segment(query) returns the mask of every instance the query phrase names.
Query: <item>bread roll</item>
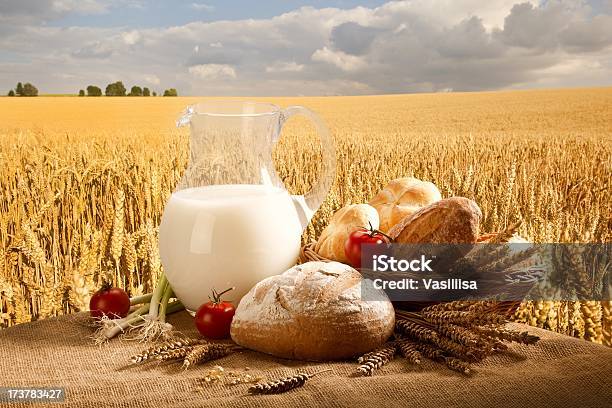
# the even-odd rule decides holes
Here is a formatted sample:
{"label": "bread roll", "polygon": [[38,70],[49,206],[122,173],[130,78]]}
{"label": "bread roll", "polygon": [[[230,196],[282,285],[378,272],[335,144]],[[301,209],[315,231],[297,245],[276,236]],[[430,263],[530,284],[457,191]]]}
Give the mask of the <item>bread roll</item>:
{"label": "bread roll", "polygon": [[441,199],[440,193],[436,186],[429,182],[425,182],[411,177],[394,179],[372,199],[369,204],[376,208],[380,218],[380,230],[387,233],[392,227],[406,217],[414,213],[424,206],[428,205]]}
{"label": "bread roll", "polygon": [[435,264],[437,269],[442,270],[448,267],[471,251],[479,236],[479,224],[481,216],[481,211],[475,202],[463,197],[452,197],[434,203],[405,218],[397,224],[389,231],[389,235],[398,243],[409,244],[462,244],[464,245],[403,246],[396,248],[400,251],[396,255],[409,259],[414,257],[421,253],[426,253],[431,258],[436,258]]}
{"label": "bread roll", "polygon": [[370,223],[374,229],[379,229],[379,217],[377,211],[371,206],[367,204],[352,204],[344,207],[337,211],[332,217],[328,225],[321,234],[315,246],[315,251],[322,257],[344,263],[348,263],[344,248],[345,243],[349,235],[357,229],[363,227],[368,228]]}
{"label": "bread roll", "polygon": [[391,229],[388,234],[398,243],[444,243],[448,244],[475,243],[479,236],[479,224],[482,214],[477,204],[473,201],[463,197],[454,197],[441,200],[421,209],[410,216],[405,218]]}
{"label": "bread roll", "polygon": [[383,344],[393,332],[395,316],[393,307],[384,292],[367,285],[368,295],[362,300],[361,285],[362,277],[357,271],[346,265],[335,262],[310,262],[294,267],[280,275],[270,277],[260,282],[240,301],[231,325],[231,337],[238,344],[244,347],[283,358],[319,361],[350,358],[367,352]]}

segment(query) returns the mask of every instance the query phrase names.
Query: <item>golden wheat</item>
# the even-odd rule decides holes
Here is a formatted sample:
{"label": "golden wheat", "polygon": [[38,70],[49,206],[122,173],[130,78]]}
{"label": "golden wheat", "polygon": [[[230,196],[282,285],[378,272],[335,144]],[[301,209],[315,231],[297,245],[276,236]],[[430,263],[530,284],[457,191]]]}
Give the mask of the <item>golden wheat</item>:
{"label": "golden wheat", "polygon": [[[161,269],[157,245],[157,229],[165,202],[180,179],[188,160],[188,132],[172,126],[181,109],[200,98],[0,98],[0,321],[5,326],[86,308],[90,296],[105,276],[135,295],[150,291]],[[486,232],[502,230],[511,223],[522,221],[519,233],[536,242],[610,242],[612,238],[612,142],[612,88],[596,89],[484,93],[264,99],[281,105],[302,104],[322,114],[336,142],[338,164],[336,181],[328,197],[303,235],[305,240],[317,236],[335,211],[348,202],[365,202],[392,178],[410,175],[437,183],[444,196],[463,195],[478,202],[484,214],[483,228]],[[517,312],[517,320],[611,345],[610,303],[534,302],[524,304]],[[292,193],[305,192],[316,182],[320,161],[313,128],[302,119],[291,119],[273,154],[278,174]]]}

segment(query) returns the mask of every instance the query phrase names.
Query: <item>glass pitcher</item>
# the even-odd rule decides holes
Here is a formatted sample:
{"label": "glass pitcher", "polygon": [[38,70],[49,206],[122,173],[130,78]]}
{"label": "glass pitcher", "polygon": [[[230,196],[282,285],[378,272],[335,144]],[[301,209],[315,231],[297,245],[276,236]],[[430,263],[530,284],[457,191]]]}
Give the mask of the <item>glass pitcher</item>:
{"label": "glass pitcher", "polygon": [[[326,127],[316,114],[303,107],[293,106],[282,110],[273,104],[229,101],[212,101],[189,106],[176,126],[190,125],[190,161],[182,179],[166,205],[160,227],[160,254],[166,276],[178,298],[192,314],[202,304],[207,302],[213,288],[219,292],[231,287],[236,288],[226,298],[237,303],[255,284],[266,277],[281,273],[295,264],[299,253],[301,234],[327,195],[335,175],[335,149]],[[272,148],[279,139],[283,123],[292,115],[306,115],[314,124],[321,140],[322,162],[322,173],[311,191],[301,196],[290,196],[275,170],[272,158]]]}

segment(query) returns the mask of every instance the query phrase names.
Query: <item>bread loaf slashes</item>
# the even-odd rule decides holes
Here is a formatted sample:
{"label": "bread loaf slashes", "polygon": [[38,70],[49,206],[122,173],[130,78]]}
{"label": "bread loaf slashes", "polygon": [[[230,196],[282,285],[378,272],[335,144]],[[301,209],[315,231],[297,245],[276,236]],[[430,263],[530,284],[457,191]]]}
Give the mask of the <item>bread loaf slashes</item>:
{"label": "bread loaf slashes", "polygon": [[452,197],[438,201],[423,208],[395,225],[388,233],[397,243],[418,244],[425,243],[448,244],[475,243],[479,236],[479,226],[482,215],[481,210],[475,202],[463,197]]}
{"label": "bread loaf slashes", "polygon": [[366,286],[369,294],[362,300],[361,284],[362,276],[351,267],[337,262],[309,262],[294,267],[280,275],[269,277],[260,282],[240,301],[231,325],[231,337],[238,344],[247,348],[284,358],[319,361],[350,358],[369,351],[384,343],[392,333],[395,319],[394,310],[385,293],[372,288],[371,284]]}

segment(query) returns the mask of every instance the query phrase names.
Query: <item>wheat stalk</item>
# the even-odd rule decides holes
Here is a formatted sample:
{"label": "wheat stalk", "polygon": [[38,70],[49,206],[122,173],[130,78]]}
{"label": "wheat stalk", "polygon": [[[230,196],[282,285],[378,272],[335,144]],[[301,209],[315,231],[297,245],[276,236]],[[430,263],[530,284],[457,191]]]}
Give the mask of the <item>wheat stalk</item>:
{"label": "wheat stalk", "polygon": [[111,255],[115,263],[117,270],[119,269],[121,255],[123,246],[124,232],[124,211],[125,195],[123,190],[119,190],[115,199],[114,210],[115,211],[113,221],[110,249]]}

